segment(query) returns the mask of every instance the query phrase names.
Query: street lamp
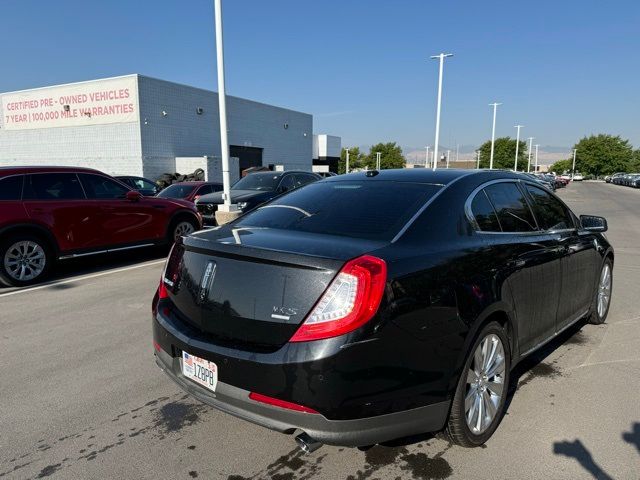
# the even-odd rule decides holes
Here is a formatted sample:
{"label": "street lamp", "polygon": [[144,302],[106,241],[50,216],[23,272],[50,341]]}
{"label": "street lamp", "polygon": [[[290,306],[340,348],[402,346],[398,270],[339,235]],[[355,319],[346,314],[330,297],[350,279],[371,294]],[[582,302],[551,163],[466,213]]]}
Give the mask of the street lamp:
{"label": "street lamp", "polygon": [[376,152],[376,170],[378,170],[378,172],[381,168],[381,152]]}
{"label": "street lamp", "polygon": [[515,128],[517,129],[516,146],[515,160],[514,167],[514,172],[517,172],[518,160],[519,147],[520,129],[524,126],[522,125],[516,125]]}
{"label": "street lamp", "polygon": [[349,172],[349,166],[350,154],[349,149],[346,149],[346,156],[345,169],[345,173],[348,174]]}
{"label": "street lamp", "polygon": [[223,34],[222,19],[222,9],[221,0],[215,0],[214,5],[216,48],[219,114],[222,164],[223,190],[223,205],[220,205],[216,213],[220,212],[218,224],[227,222],[234,218],[239,212],[236,205],[231,204],[229,165],[229,153],[226,102],[225,75],[224,62]]}
{"label": "street lamp", "polygon": [[438,91],[437,100],[436,123],[435,135],[434,150],[434,162],[433,169],[435,170],[437,167],[437,163],[439,144],[440,122],[441,108],[442,88],[443,70],[444,58],[453,56],[453,54],[440,53],[439,55],[431,56],[430,59],[439,59],[439,70]]}
{"label": "street lamp", "polygon": [[449,166],[450,152],[450,151],[451,150],[447,150],[446,163],[446,167],[448,170]]}
{"label": "street lamp", "polygon": [[530,173],[530,169],[532,152],[532,142],[535,137],[529,137],[528,139],[529,141],[528,158],[527,173]]}
{"label": "street lamp", "polygon": [[426,146],[425,149],[426,147],[425,167],[426,168],[428,168],[429,164],[429,152],[430,146]]}
{"label": "street lamp", "polygon": [[456,162],[458,162],[459,158],[459,144],[456,144]]}
{"label": "street lamp", "polygon": [[538,152],[539,144],[536,144],[535,147],[535,164],[534,173],[538,173]]}
{"label": "street lamp", "polygon": [[480,155],[481,151],[479,150],[476,151],[477,155],[477,169],[480,169]]}
{"label": "street lamp", "polygon": [[492,138],[491,143],[490,162],[489,169],[493,169],[494,150],[495,138],[496,115],[497,111],[497,106],[501,105],[501,103],[497,103],[495,102],[491,104],[489,104],[489,106],[493,106],[493,115]]}
{"label": "street lamp", "polygon": [[572,177],[571,178],[573,182],[575,174],[575,169],[576,157],[577,149],[573,149],[573,160],[572,173]]}

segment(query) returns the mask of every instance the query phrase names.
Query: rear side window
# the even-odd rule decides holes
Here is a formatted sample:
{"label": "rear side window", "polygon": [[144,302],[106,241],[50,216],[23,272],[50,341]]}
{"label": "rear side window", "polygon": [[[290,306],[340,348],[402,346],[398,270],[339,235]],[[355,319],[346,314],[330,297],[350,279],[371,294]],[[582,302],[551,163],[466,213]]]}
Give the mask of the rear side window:
{"label": "rear side window", "polygon": [[541,188],[527,184],[526,188],[533,200],[532,207],[536,218],[541,229],[546,230],[556,230],[571,229],[575,227],[571,216],[567,208],[558,200],[549,193]]}
{"label": "rear side window", "polygon": [[531,211],[523,194],[515,183],[507,182],[501,182],[486,187],[485,191],[489,199],[494,207],[503,232],[530,232],[536,230],[536,224]]}
{"label": "rear side window", "polygon": [[85,199],[84,193],[77,176],[75,173],[48,173],[46,174],[37,174],[29,175],[25,187],[24,195],[25,199],[44,200],[48,200],[52,201],[59,200],[72,200]]}
{"label": "rear side window", "polygon": [[5,200],[21,200],[22,196],[23,180],[25,176],[19,175],[15,176],[11,176],[0,180],[0,201]]}
{"label": "rear side window", "polygon": [[441,187],[436,185],[401,182],[367,180],[363,181],[340,181],[313,183],[276,199],[265,206],[249,213],[236,222],[236,226],[268,228],[325,234],[374,240],[390,241],[408,221]]}
{"label": "rear side window", "polygon": [[472,213],[481,231],[492,232],[501,232],[502,230],[495,211],[492,205],[488,199],[484,190],[477,193],[472,202],[471,207]]}
{"label": "rear side window", "polygon": [[128,189],[119,183],[109,178],[100,175],[88,174],[79,174],[80,177],[88,198],[93,199],[114,199],[125,198]]}

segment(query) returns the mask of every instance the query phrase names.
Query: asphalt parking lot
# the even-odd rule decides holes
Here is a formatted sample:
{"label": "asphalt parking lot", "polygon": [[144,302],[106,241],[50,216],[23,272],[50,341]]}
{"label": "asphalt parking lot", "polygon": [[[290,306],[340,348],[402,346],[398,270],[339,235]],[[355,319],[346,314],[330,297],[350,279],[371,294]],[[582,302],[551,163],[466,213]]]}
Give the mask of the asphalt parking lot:
{"label": "asphalt parking lot", "polygon": [[309,479],[542,479],[640,479],[640,191],[601,183],[576,183],[558,193],[578,213],[602,215],[610,221],[608,235],[616,250],[613,300],[607,324],[600,326],[579,324],[521,364],[513,374],[517,387],[500,428],[485,447],[472,450],[450,445],[441,435],[424,435],[362,450],[326,446],[307,456],[298,451],[291,436],[278,434],[218,412],[184,395],[155,365],[150,330],[150,303],[162,269],[162,259],[157,252],[69,265],[47,285],[22,290],[0,289],[0,478],[120,479],[195,478],[236,480],[253,479],[298,480]]}

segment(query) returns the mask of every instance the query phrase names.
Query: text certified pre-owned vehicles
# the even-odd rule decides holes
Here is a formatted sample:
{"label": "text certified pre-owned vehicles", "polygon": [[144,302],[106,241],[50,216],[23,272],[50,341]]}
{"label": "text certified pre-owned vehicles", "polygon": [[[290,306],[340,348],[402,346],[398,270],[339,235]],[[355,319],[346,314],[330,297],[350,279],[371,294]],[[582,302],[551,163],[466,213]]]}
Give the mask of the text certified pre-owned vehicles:
{"label": "text certified pre-owned vehicles", "polygon": [[613,250],[603,234],[607,223],[602,217],[584,216],[578,219],[560,199],[536,182],[510,172],[415,169],[362,172],[325,179],[278,198],[224,226],[185,237],[171,250],[153,306],[153,337],[157,364],[181,387],[200,400],[223,411],[282,432],[302,431],[298,442],[309,444],[368,445],[404,436],[445,428],[453,441],[464,446],[479,446],[493,434],[503,414],[511,369],[528,354],[583,317],[596,324],[606,321],[612,289]]}
{"label": "text certified pre-owned vehicles", "polygon": [[[298,171],[287,171],[279,172],[270,171],[252,173],[237,181],[231,188],[231,202],[237,205],[242,212],[247,212],[277,196],[321,179],[319,175],[310,172]],[[202,196],[196,200],[197,207],[202,216],[205,223],[210,224],[215,224],[215,213],[219,205],[223,203],[222,192],[218,192]]]}
{"label": "text certified pre-owned vehicles", "polygon": [[193,204],[184,201],[146,197],[113,178],[95,170],[67,167],[1,167],[0,172],[0,283],[22,286],[40,281],[47,273],[55,261],[75,257],[161,244],[170,244],[179,236],[191,233],[201,227],[201,220]]}

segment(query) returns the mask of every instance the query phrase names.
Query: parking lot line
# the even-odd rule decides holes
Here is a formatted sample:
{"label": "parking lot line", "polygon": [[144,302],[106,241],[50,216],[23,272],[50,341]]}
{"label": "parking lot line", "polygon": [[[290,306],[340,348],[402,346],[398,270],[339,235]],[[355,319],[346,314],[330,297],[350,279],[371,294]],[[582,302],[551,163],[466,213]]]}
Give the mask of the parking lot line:
{"label": "parking lot line", "polygon": [[146,267],[164,263],[166,259],[161,259],[141,264],[120,268],[98,273],[81,276],[59,281],[55,281],[37,286],[25,288],[4,293],[0,293],[0,298],[34,291],[47,288],[51,286],[71,283],[83,280],[91,279],[112,274]]}

